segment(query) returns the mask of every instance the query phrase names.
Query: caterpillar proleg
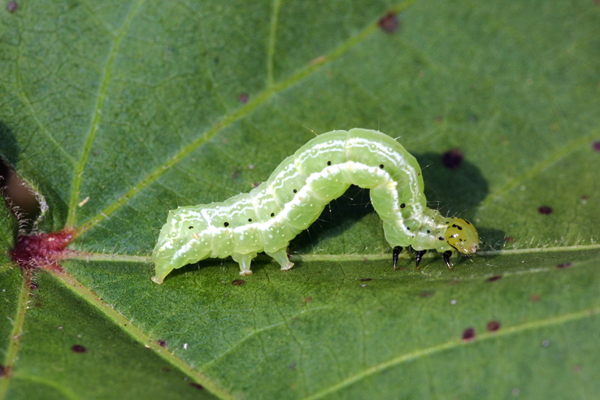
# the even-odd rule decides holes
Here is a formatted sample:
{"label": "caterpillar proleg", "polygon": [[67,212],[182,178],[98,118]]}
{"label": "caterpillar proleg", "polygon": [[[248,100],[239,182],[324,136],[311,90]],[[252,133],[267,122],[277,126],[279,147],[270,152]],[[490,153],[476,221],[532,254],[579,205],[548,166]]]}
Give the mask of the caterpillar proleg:
{"label": "caterpillar proleg", "polygon": [[172,270],[208,258],[224,258],[230,256],[239,264],[241,276],[251,274],[250,264],[259,252],[264,252],[276,260],[284,271],[290,269],[295,265],[288,260],[287,249],[290,241],[315,221],[329,202],[341,196],[352,184],[370,190],[370,197],[374,208],[382,220],[386,239],[393,248],[393,264],[395,269],[400,251],[409,245],[417,252],[417,266],[426,250],[436,250],[443,253],[446,264],[450,267],[449,259],[453,249],[468,256],[476,253],[479,247],[478,233],[472,224],[463,219],[443,217],[437,210],[427,208],[421,169],[414,157],[392,138],[378,131],[356,128],[348,131],[338,130],[322,134],[311,140],[280,164],[266,181],[248,193],[239,194],[223,202],[183,207],[170,211],[166,223],[162,228],[152,256],[155,267],[153,281],[160,284]]}

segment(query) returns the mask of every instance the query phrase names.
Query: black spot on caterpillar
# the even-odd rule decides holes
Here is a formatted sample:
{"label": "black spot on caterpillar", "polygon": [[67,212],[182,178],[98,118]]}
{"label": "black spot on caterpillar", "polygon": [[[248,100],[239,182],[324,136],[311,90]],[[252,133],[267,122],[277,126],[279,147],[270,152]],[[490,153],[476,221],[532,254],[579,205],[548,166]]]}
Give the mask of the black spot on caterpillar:
{"label": "black spot on caterpillar", "polygon": [[446,264],[450,267],[449,259],[453,249],[467,256],[476,253],[480,245],[476,229],[465,219],[443,217],[438,211],[427,208],[420,167],[414,157],[397,142],[381,132],[356,128],[349,131],[333,131],[318,136],[307,143],[278,166],[268,180],[249,192],[237,195],[223,202],[183,207],[170,211],[166,224],[162,228],[152,255],[155,268],[154,282],[159,283],[173,270],[209,257],[220,258],[231,256],[240,265],[241,275],[251,274],[250,263],[262,250],[276,260],[284,271],[293,268],[286,251],[290,241],[315,221],[329,202],[341,196],[351,184],[370,190],[371,203],[382,220],[386,239],[394,249],[393,262],[395,268],[400,250],[411,245],[417,252],[417,266],[426,250],[433,249],[443,253]]}

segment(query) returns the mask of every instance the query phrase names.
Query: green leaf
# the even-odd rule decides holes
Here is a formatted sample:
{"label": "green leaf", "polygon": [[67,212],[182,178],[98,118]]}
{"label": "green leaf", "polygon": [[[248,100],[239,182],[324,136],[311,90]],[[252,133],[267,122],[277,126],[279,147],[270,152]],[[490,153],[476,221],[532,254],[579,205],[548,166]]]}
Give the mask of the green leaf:
{"label": "green leaf", "polygon": [[[383,1],[272,2],[18,0],[18,5],[0,9],[0,152],[47,202],[48,210],[37,225],[41,232],[63,232],[45,239],[46,244],[65,237],[73,227],[74,239],[56,265],[39,243],[30,248],[36,268],[21,269],[10,257],[18,225],[5,209],[0,218],[0,399],[69,398],[265,398],[269,399],[460,398],[600,398],[598,347],[600,267],[600,84],[600,8],[595,1]],[[331,204],[316,223],[291,244],[295,268],[285,274],[265,255],[254,262],[254,274],[239,281],[238,268],[231,260],[207,260],[172,272],[160,287],[150,281],[153,267],[149,257],[169,208],[224,200],[266,179],[277,165],[316,134],[355,127],[377,129],[397,138],[422,164],[429,204],[447,214],[468,217],[479,229],[485,247],[476,257],[456,259],[450,272],[438,255],[427,254],[419,270],[414,269],[414,256],[403,254],[400,272],[391,269],[391,251],[365,191],[353,189]],[[459,168],[449,169],[441,160],[452,149],[465,155]],[[377,22],[389,12],[397,12],[398,30],[380,28]]]}

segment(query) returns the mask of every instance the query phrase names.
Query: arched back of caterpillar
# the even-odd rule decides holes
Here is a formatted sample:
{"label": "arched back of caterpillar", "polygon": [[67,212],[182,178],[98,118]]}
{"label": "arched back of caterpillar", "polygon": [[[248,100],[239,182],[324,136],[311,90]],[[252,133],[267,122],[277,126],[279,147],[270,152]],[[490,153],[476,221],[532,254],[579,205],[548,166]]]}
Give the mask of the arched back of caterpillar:
{"label": "arched back of caterpillar", "polygon": [[479,247],[479,239],[475,227],[465,219],[443,217],[437,210],[427,208],[421,169],[414,157],[392,138],[378,131],[357,128],[347,131],[333,131],[317,136],[281,163],[266,181],[248,193],[239,194],[223,202],[183,207],[170,211],[166,224],[162,228],[152,256],[155,267],[154,282],[161,283],[172,270],[208,258],[224,258],[230,256],[240,265],[240,275],[251,274],[250,264],[259,252],[264,252],[275,259],[285,271],[293,267],[287,256],[287,248],[291,240],[315,221],[329,202],[341,196],[352,184],[369,190],[372,204],[382,220],[386,239],[393,248],[393,263],[395,269],[400,250],[411,245],[417,252],[417,267],[426,250],[436,250],[443,253],[446,263],[450,269],[449,259],[453,249],[468,256],[476,253]]}

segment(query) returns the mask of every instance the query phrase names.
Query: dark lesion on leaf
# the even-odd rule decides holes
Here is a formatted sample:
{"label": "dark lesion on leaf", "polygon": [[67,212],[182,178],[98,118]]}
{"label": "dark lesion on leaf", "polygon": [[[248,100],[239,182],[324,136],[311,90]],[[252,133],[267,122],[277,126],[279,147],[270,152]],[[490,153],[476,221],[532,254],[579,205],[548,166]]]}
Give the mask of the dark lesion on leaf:
{"label": "dark lesion on leaf", "polygon": [[386,33],[393,33],[398,31],[400,24],[397,16],[395,12],[390,11],[383,17],[378,21],[378,25],[381,30]]}
{"label": "dark lesion on leaf", "polygon": [[1,364],[0,365],[0,377],[9,376],[11,368],[9,366],[5,366]]}
{"label": "dark lesion on leaf", "polygon": [[72,351],[78,353],[83,353],[87,352],[87,348],[86,347],[82,345],[76,344],[77,345],[73,345],[71,348]]}
{"label": "dark lesion on leaf", "polygon": [[75,229],[66,228],[61,231],[54,233],[42,233],[31,235],[18,235],[17,244],[11,252],[11,256],[14,261],[25,270],[31,270],[41,268],[56,271],[63,271],[57,261],[67,252],[66,247],[72,241],[75,236]]}

